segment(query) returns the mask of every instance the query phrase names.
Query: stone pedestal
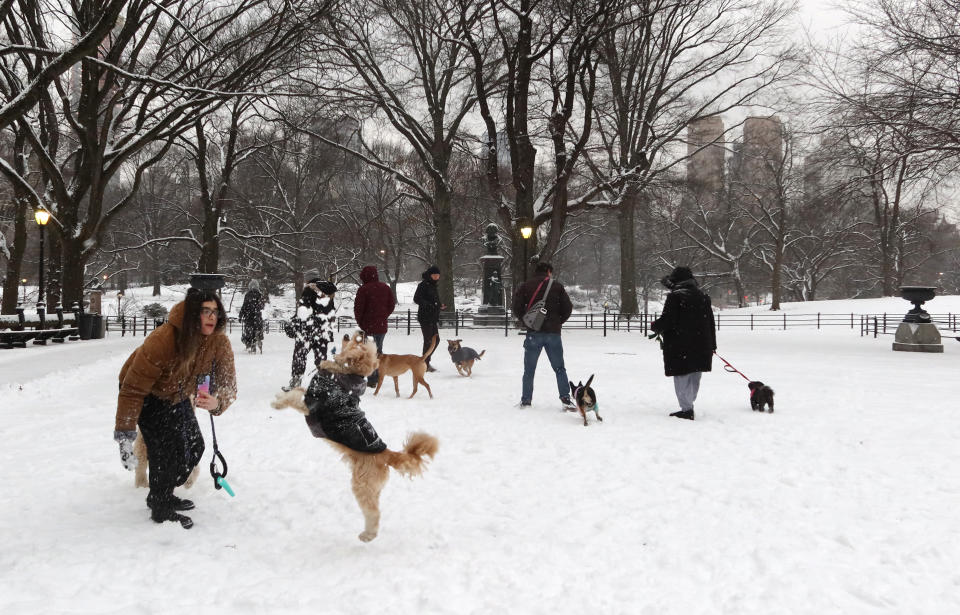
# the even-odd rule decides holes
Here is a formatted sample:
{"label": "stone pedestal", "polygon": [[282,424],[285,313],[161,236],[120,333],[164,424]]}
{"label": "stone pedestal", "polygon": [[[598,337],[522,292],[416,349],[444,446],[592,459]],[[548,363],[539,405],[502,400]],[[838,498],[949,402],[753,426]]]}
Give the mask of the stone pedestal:
{"label": "stone pedestal", "polygon": [[99,290],[92,290],[89,295],[89,305],[86,312],[92,314],[103,314],[102,307],[102,300],[103,292]]}
{"label": "stone pedestal", "polygon": [[941,341],[941,336],[936,326],[931,323],[923,323],[901,322],[895,335],[895,340],[893,344],[893,350],[898,351],[926,352],[941,353],[945,351]]}

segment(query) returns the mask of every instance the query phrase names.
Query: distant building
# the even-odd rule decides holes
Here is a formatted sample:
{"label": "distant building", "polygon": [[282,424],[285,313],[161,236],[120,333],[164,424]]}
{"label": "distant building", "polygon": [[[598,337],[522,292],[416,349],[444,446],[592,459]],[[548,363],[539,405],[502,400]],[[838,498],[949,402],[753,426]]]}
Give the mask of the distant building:
{"label": "distant building", "polygon": [[723,119],[719,116],[710,116],[690,123],[688,127],[688,159],[686,165],[687,181],[691,190],[702,195],[719,195],[722,191],[724,183],[725,152]]}

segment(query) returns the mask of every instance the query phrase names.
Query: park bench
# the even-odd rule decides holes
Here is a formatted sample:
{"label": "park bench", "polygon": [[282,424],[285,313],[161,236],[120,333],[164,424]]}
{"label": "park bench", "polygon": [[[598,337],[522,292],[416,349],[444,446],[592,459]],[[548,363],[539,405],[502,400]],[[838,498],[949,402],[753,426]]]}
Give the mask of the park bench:
{"label": "park bench", "polygon": [[45,345],[49,342],[58,343],[63,343],[68,340],[75,340],[80,339],[78,326],[80,309],[78,305],[74,303],[74,310],[65,315],[61,306],[57,305],[53,314],[47,314],[39,309],[35,317],[27,317],[23,306],[18,306],[16,316],[6,316],[0,317],[0,349],[25,348],[28,342],[38,345]]}

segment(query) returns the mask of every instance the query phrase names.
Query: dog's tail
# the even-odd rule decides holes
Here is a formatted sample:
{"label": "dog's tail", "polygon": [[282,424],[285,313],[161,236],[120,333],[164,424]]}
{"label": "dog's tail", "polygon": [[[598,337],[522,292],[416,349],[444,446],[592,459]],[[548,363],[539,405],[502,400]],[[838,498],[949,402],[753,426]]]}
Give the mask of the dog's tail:
{"label": "dog's tail", "polygon": [[427,461],[426,457],[433,458],[438,450],[438,441],[436,437],[422,432],[416,432],[409,435],[402,451],[398,452],[387,450],[382,453],[385,457],[385,462],[404,476],[411,477],[420,475],[425,468]]}
{"label": "dog's tail", "polygon": [[435,349],[439,340],[439,335],[434,335],[432,340],[431,345],[427,351],[419,358],[424,361],[431,356]]}
{"label": "dog's tail", "polygon": [[481,359],[484,354],[485,354],[485,350],[482,350],[476,357],[476,359]]}

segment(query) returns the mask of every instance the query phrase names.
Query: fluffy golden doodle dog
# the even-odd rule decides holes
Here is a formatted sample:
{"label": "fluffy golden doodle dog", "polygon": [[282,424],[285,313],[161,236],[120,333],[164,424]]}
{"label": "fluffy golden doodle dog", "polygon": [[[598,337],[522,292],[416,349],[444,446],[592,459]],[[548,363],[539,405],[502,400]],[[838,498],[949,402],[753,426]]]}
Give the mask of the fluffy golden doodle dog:
{"label": "fluffy golden doodle dog", "polygon": [[346,335],[340,351],[332,361],[323,361],[320,366],[323,371],[314,377],[308,389],[295,388],[279,393],[271,404],[274,409],[292,408],[304,415],[313,435],[327,440],[352,469],[352,491],[364,517],[365,525],[358,538],[366,542],[373,540],[378,534],[381,514],[379,504],[380,494],[389,476],[389,467],[408,477],[419,476],[438,450],[438,441],[434,436],[420,432],[409,434],[402,451],[393,451],[387,448],[359,408],[359,399],[366,387],[366,378],[377,367],[376,346],[357,334],[352,337]]}
{"label": "fluffy golden doodle dog", "polygon": [[408,370],[413,374],[413,390],[409,398],[413,397],[418,390],[418,384],[422,384],[427,389],[429,396],[433,397],[429,384],[425,381],[424,376],[427,370],[426,359],[435,349],[439,340],[439,336],[435,335],[430,347],[422,356],[412,355],[381,354],[379,357],[378,380],[374,395],[378,394],[384,381],[388,377],[393,377],[397,398],[399,395],[398,377]]}

